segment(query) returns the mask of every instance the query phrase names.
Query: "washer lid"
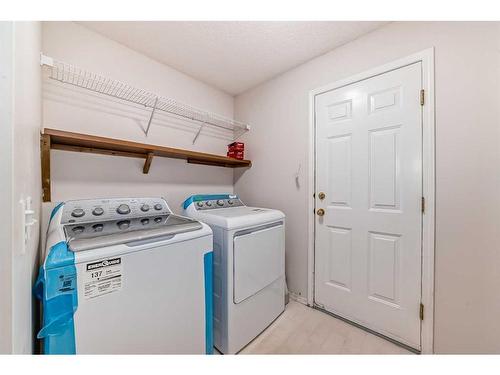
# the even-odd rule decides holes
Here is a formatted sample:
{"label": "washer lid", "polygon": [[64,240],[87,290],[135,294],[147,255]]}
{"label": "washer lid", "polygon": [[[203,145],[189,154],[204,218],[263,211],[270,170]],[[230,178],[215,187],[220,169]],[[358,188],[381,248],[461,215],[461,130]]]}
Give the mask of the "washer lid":
{"label": "washer lid", "polygon": [[240,207],[222,208],[203,211],[198,211],[194,214],[197,219],[210,225],[218,226],[227,229],[235,229],[253,226],[284,219],[285,215],[280,210],[242,206]]}
{"label": "washer lid", "polygon": [[176,234],[199,230],[203,227],[201,223],[195,220],[171,214],[148,217],[142,217],[119,220],[114,220],[99,222],[83,223],[64,225],[64,230],[69,249],[74,252],[139,241],[175,235]]}

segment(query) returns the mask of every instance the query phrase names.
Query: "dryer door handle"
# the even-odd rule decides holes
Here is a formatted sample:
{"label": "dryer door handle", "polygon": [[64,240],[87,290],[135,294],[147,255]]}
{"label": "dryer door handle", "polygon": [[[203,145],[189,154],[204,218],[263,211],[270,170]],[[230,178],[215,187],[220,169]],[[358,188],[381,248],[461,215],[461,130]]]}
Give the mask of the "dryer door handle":
{"label": "dryer door handle", "polygon": [[283,221],[280,221],[276,222],[248,229],[239,231],[234,234],[234,238],[235,237],[246,235],[271,228],[283,225],[284,223]]}

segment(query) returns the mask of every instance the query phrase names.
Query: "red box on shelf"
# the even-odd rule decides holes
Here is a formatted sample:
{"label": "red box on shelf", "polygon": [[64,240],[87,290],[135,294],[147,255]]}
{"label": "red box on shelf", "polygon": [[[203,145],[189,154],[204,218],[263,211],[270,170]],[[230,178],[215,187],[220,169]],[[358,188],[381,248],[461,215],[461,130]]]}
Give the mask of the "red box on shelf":
{"label": "red box on shelf", "polygon": [[240,160],[244,160],[244,151],[228,151],[227,154],[228,157]]}
{"label": "red box on shelf", "polygon": [[240,142],[234,142],[228,145],[228,151],[231,152],[235,151],[238,152],[243,152],[244,150],[244,143]]}

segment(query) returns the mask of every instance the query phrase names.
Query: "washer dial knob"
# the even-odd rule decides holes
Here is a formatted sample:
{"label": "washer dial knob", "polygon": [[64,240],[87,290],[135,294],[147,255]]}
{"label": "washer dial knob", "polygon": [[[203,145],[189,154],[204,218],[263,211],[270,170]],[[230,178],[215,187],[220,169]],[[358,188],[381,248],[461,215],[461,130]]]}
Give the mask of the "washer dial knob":
{"label": "washer dial knob", "polygon": [[162,209],[162,205],[160,204],[155,204],[154,207],[154,209],[158,211]]}
{"label": "washer dial knob", "polygon": [[163,220],[162,219],[161,217],[157,217],[153,220],[157,223],[159,223]]}
{"label": "washer dial knob", "polygon": [[149,220],[148,218],[145,218],[141,219],[142,226],[143,225],[145,225],[149,224]]}
{"label": "washer dial knob", "polygon": [[130,225],[130,221],[128,220],[122,220],[124,221],[119,221],[117,224],[118,228],[122,230],[128,229]]}
{"label": "washer dial knob", "polygon": [[148,204],[144,204],[142,205],[141,206],[141,211],[145,212],[149,211],[150,207]]}
{"label": "washer dial knob", "polygon": [[85,228],[84,226],[77,226],[72,229],[72,231],[76,234],[78,234],[84,232]]}
{"label": "washer dial knob", "polygon": [[216,202],[218,206],[223,206],[224,205],[224,201],[222,200],[217,200],[217,202]]}
{"label": "washer dial knob", "polygon": [[120,204],[116,210],[117,213],[122,214],[129,214],[130,212],[130,207],[126,204]]}
{"label": "washer dial knob", "polygon": [[83,217],[85,215],[85,211],[83,209],[77,208],[72,211],[71,216],[76,217],[76,218]]}
{"label": "washer dial knob", "polygon": [[93,228],[95,232],[102,232],[103,230],[104,225],[102,224],[96,224],[91,227]]}
{"label": "washer dial knob", "polygon": [[97,216],[101,216],[104,212],[103,208],[99,207],[96,207],[92,212],[93,215]]}
{"label": "washer dial knob", "polygon": [[230,199],[226,202],[230,205],[233,205],[234,203],[234,201]]}
{"label": "washer dial knob", "polygon": [[203,202],[200,201],[196,203],[198,207],[201,207],[199,208],[203,207]]}
{"label": "washer dial knob", "polygon": [[212,202],[211,201],[207,201],[205,204],[207,205],[205,206],[211,207],[212,206]]}

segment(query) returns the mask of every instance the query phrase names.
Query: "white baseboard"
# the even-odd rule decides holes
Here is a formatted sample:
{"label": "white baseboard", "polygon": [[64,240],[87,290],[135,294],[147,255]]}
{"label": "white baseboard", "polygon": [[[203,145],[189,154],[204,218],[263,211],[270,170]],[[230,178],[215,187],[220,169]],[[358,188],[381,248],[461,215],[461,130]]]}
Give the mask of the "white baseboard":
{"label": "white baseboard", "polygon": [[298,293],[290,292],[289,290],[289,295],[290,299],[303,304],[306,305],[308,305],[307,298],[306,298],[302,296],[297,294]]}

